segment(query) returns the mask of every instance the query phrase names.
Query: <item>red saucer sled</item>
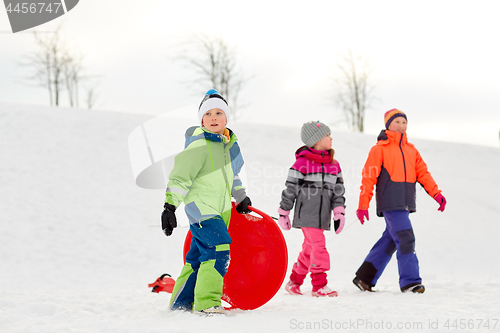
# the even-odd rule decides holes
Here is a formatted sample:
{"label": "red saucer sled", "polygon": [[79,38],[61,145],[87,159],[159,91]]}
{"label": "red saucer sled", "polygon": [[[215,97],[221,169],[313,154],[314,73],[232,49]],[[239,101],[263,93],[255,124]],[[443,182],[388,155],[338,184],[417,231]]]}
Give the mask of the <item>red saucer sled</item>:
{"label": "red saucer sled", "polygon": [[[237,214],[234,201],[228,230],[233,242],[230,246],[230,265],[224,278],[223,293],[222,299],[231,305],[230,309],[252,310],[264,305],[276,294],[283,282],[287,271],[288,257],[286,243],[282,233],[276,222],[268,215],[257,209],[249,206],[250,210],[260,217],[249,214]],[[189,230],[184,243],[184,263],[186,255],[189,250],[192,236]]]}

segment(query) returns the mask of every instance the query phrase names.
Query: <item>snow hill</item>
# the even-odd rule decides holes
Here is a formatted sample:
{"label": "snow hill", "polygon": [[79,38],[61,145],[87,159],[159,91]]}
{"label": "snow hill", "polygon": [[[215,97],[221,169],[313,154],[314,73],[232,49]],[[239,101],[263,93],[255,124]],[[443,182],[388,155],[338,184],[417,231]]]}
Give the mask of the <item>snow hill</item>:
{"label": "snow hill", "polygon": [[[176,278],[182,266],[182,245],[188,228],[180,226],[169,239],[160,232],[159,221],[165,190],[147,190],[136,186],[129,157],[128,138],[131,132],[152,117],[126,114],[0,103],[0,332],[193,332],[201,329],[205,332],[267,332],[324,331],[361,332],[366,331],[453,332],[500,331],[500,307],[499,222],[500,150],[496,148],[412,139],[410,123],[409,138],[418,148],[449,203],[444,213],[437,211],[438,205],[422,189],[417,191],[417,213],[411,216],[415,231],[422,278],[427,289],[423,295],[403,294],[399,291],[395,256],[376,287],[378,293],[361,293],[351,283],[354,273],[384,229],[384,222],[370,209],[371,220],[362,226],[355,217],[362,165],[376,138],[371,135],[333,133],[333,144],[344,174],[347,192],[347,228],[339,235],[326,232],[332,267],[328,277],[330,286],[339,292],[339,298],[319,299],[310,296],[310,279],[303,286],[304,296],[290,296],[282,288],[270,302],[253,311],[233,311],[226,317],[204,318],[185,313],[168,312],[169,293],[152,294],[147,286],[165,271]],[[294,152],[300,145],[300,123],[295,128],[243,123],[230,123],[229,127],[238,135],[246,163],[246,186],[255,207],[275,216],[288,169],[294,161]],[[168,130],[174,140],[181,140],[186,127],[197,123],[172,113]],[[302,233],[295,229],[284,233],[288,246],[290,266],[301,249]]]}

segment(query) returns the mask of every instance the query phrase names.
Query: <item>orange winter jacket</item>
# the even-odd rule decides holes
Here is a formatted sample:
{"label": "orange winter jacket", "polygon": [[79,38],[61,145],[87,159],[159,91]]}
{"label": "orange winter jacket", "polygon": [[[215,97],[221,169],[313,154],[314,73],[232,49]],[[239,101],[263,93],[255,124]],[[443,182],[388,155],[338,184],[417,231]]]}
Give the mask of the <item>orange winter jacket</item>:
{"label": "orange winter jacket", "polygon": [[416,211],[416,194],[415,185],[418,181],[424,188],[430,196],[434,197],[441,192],[438,187],[427,168],[426,164],[413,144],[408,143],[406,133],[402,133],[384,130],[379,135],[377,144],[371,148],[370,152],[362,172],[362,180],[361,191],[359,201],[359,209],[367,210],[372,197],[374,185],[376,185],[377,216],[383,216],[383,211],[401,210]]}

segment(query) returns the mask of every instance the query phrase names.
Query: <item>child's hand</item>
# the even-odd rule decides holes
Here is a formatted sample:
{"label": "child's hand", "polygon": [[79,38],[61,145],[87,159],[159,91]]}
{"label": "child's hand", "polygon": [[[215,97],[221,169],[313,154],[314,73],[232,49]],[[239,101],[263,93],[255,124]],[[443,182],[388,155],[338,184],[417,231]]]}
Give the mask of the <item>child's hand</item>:
{"label": "child's hand", "polygon": [[245,197],[242,202],[238,205],[236,207],[237,212],[241,214],[247,214],[251,212],[251,210],[247,209],[249,208],[247,207],[252,205],[251,201],[249,197]]}
{"label": "child's hand", "polygon": [[290,211],[286,211],[282,209],[281,210],[281,206],[278,210],[279,215],[278,222],[279,226],[284,230],[289,230],[291,229],[291,225],[290,221],[289,216]]}
{"label": "child's hand", "polygon": [[176,207],[165,202],[164,206],[164,210],[162,213],[161,217],[162,225],[162,229],[164,233],[166,236],[170,236],[172,234],[173,230],[173,229],[177,227],[177,223],[176,219],[175,212]]}
{"label": "child's hand", "polygon": [[343,230],[345,223],[345,210],[343,206],[338,206],[333,209],[334,217],[333,216],[334,224],[334,229],[336,233],[337,234],[338,234]]}
{"label": "child's hand", "polygon": [[358,209],[356,212],[356,214],[358,218],[362,225],[363,223],[364,225],[364,219],[365,217],[367,221],[369,221],[369,217],[368,210],[364,210]]}
{"label": "child's hand", "polygon": [[447,202],[443,195],[439,193],[439,194],[436,195],[434,199],[437,201],[440,206],[438,209],[439,211],[443,212],[445,208]]}

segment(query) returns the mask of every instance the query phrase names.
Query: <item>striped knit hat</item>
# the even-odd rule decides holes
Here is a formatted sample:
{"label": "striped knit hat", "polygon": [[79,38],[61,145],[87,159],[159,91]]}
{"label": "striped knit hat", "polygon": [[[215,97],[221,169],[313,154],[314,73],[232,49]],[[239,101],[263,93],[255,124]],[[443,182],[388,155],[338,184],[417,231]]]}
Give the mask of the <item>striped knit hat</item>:
{"label": "striped knit hat", "polygon": [[205,113],[210,110],[216,108],[220,109],[225,112],[226,117],[226,121],[229,122],[230,114],[230,110],[226,100],[222,97],[218,91],[214,89],[210,89],[205,95],[199,107],[198,114],[201,123]]}
{"label": "striped knit hat", "polygon": [[404,117],[407,121],[407,117],[405,113],[397,109],[392,109],[384,113],[384,121],[386,129],[388,129],[390,124],[395,118],[400,117]]}

